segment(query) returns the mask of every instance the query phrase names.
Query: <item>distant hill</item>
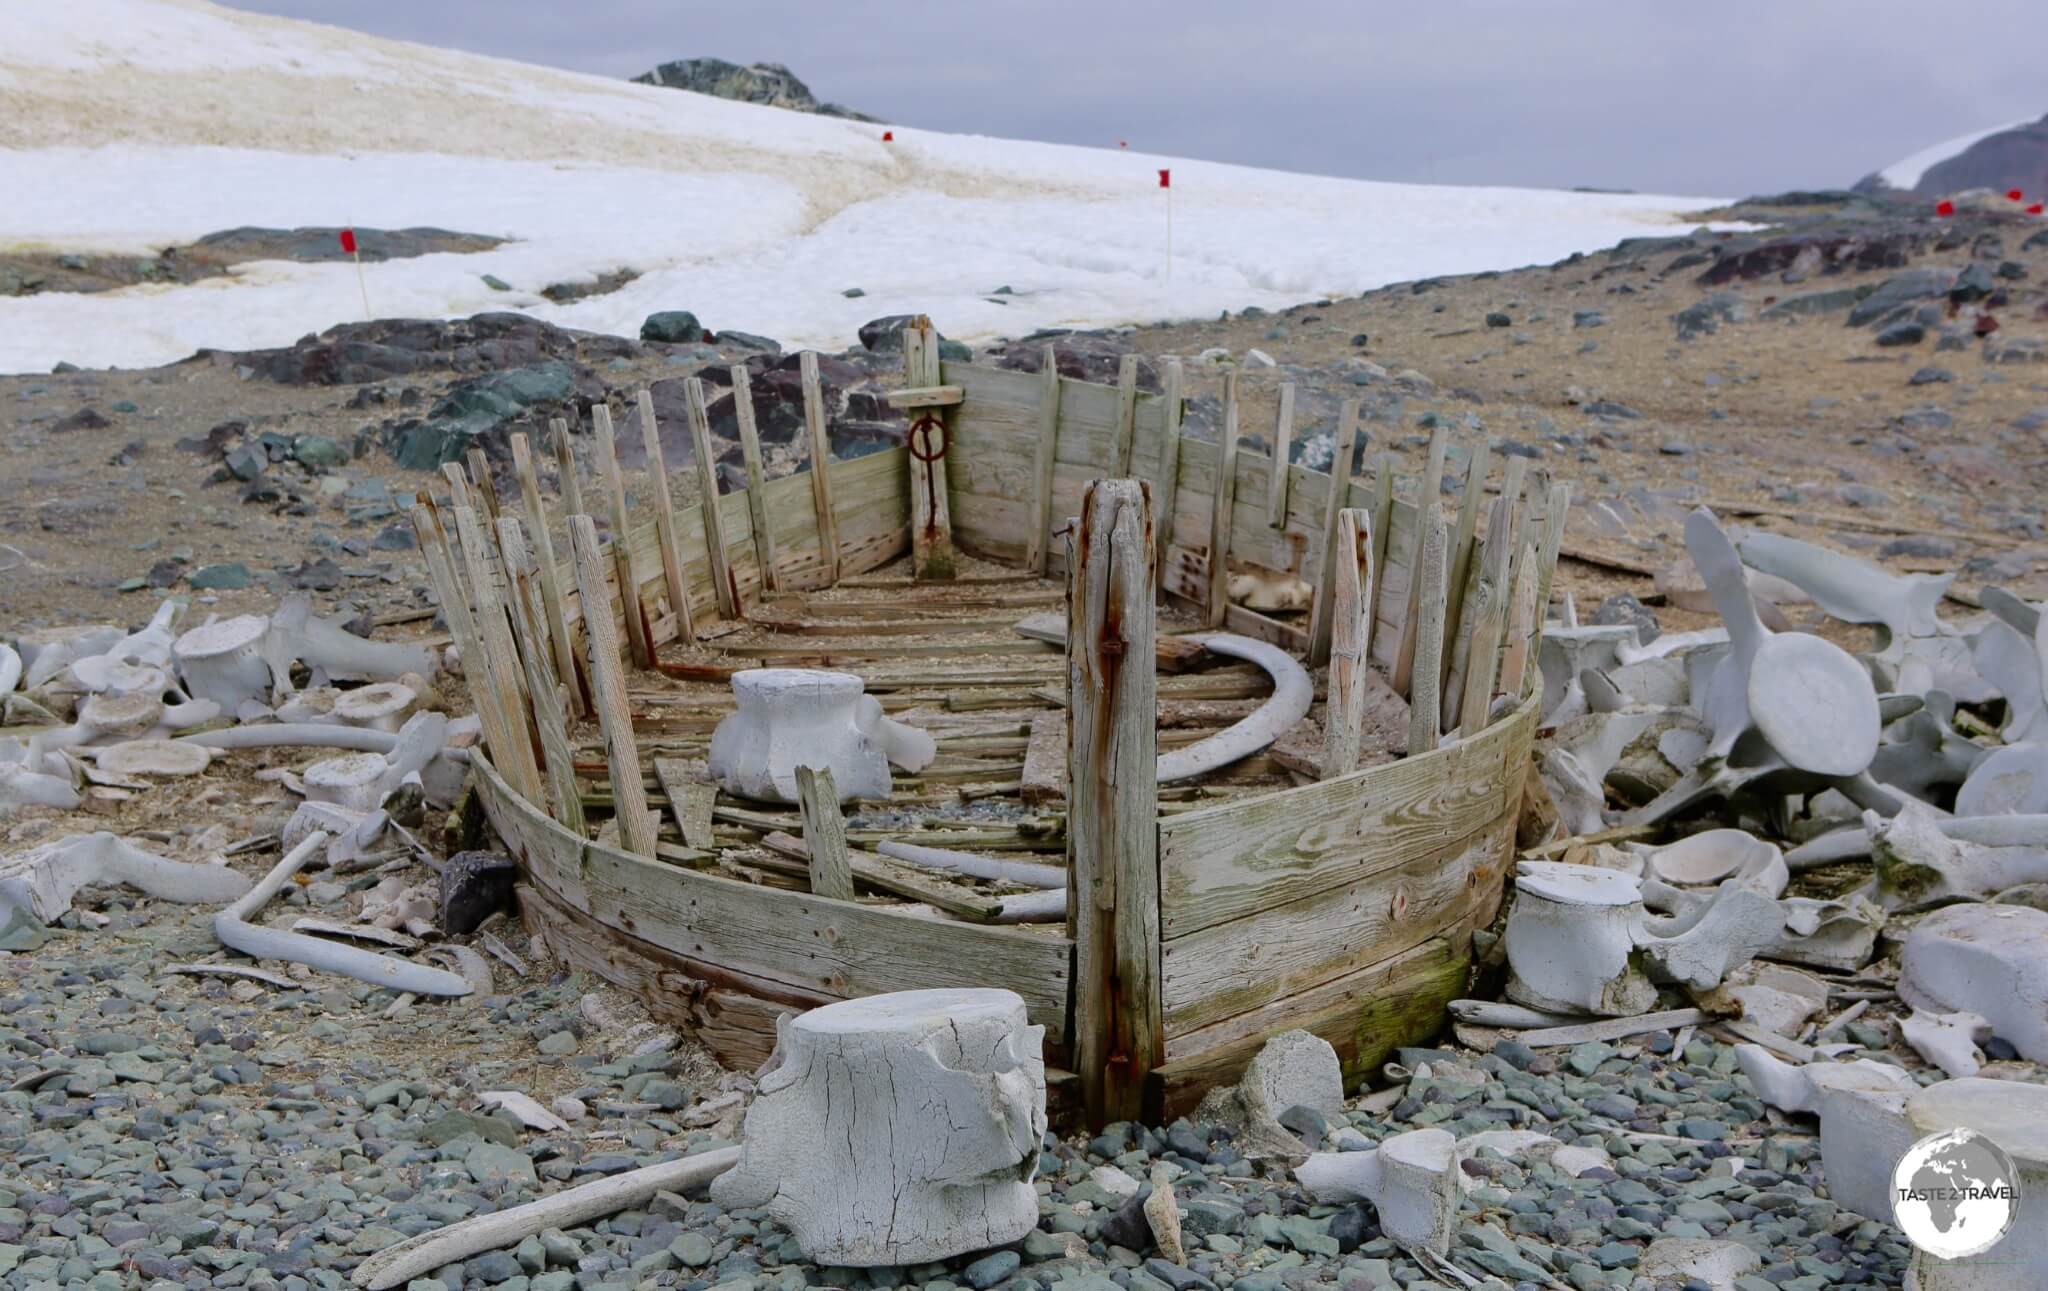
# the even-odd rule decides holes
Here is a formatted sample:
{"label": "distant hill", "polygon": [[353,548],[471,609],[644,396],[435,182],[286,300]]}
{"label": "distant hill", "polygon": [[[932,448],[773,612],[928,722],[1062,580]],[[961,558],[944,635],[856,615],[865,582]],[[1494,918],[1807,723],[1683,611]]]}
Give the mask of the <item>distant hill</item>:
{"label": "distant hill", "polygon": [[1917,152],[1858,181],[1854,190],[1866,193],[1908,193],[1928,198],[1978,188],[2002,192],[2016,188],[2033,195],[2048,190],[2048,115],[2039,120],[2013,123],[1965,135]]}
{"label": "distant hill", "polygon": [[638,83],[696,92],[729,99],[862,122],[880,122],[878,118],[836,104],[820,102],[805,83],[783,64],[757,63],[745,67],[720,59],[707,57],[669,61],[633,79]]}

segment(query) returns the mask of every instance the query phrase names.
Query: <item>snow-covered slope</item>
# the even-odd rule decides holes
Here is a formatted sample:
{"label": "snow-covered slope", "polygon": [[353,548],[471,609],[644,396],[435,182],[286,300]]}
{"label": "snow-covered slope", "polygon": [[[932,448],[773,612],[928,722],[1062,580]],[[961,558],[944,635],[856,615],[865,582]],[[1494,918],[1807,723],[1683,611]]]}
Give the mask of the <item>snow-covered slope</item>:
{"label": "snow-covered slope", "polygon": [[1916,188],[1927,171],[1938,164],[1962,153],[1980,141],[2003,132],[2020,128],[2031,123],[2031,119],[2008,123],[1971,133],[1926,148],[1878,171],[1877,176],[1884,184],[1896,189],[1909,190]]}
{"label": "snow-covered slope", "polygon": [[[371,309],[380,316],[451,316],[516,307],[566,325],[632,334],[650,311],[687,307],[710,325],[837,349],[870,317],[923,310],[949,334],[970,341],[1052,325],[1101,325],[1289,303],[1424,276],[1544,262],[1633,235],[1682,232],[1713,199],[1403,185],[1334,179],[1133,153],[954,135],[833,120],[226,10],[197,0],[65,0],[7,6],[0,60],[0,246],[141,251],[240,225],[436,226],[518,239],[486,254],[432,256],[365,266]],[[273,346],[363,313],[352,267],[268,261],[196,285],[0,299],[0,371],[43,370],[59,359],[90,365],[161,363],[203,347]],[[556,306],[538,289],[630,265],[643,275],[620,291]],[[1172,264],[1167,261],[1168,194],[1156,181],[1159,167],[1172,168]]]}

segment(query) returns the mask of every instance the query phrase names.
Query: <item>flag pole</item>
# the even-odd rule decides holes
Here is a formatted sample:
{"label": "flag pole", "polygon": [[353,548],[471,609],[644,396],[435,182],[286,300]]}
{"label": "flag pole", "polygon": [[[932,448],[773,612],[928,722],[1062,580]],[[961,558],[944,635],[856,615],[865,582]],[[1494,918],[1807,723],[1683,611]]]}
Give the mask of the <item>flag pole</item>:
{"label": "flag pole", "polygon": [[342,248],[350,254],[355,267],[366,321],[374,321],[367,295],[366,280],[360,258],[358,243],[351,223],[342,230],[339,237]]}
{"label": "flag pole", "polygon": [[1172,208],[1173,204],[1170,172],[1169,168],[1159,168],[1158,175],[1160,188],[1166,191],[1166,280],[1170,282],[1172,265],[1173,230],[1172,223]]}

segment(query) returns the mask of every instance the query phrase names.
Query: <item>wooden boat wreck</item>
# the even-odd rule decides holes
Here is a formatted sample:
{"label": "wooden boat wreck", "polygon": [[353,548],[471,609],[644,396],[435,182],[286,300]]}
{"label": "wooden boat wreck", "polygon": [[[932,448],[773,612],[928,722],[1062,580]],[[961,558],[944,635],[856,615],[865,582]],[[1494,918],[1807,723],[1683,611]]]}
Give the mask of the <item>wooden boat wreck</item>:
{"label": "wooden boat wreck", "polygon": [[[1454,515],[1437,503],[1448,443],[1439,431],[1421,478],[1396,482],[1385,454],[1353,477],[1356,404],[1345,410],[1333,475],[1287,464],[1293,391],[1280,390],[1274,456],[1241,450],[1237,379],[1224,377],[1221,445],[1181,436],[1183,372],[1166,363],[1159,396],[1140,392],[1135,358],[1112,387],[1059,376],[1049,346],[1036,373],[940,361],[933,332],[905,332],[908,446],[832,461],[813,367],[806,363],[808,470],[766,480],[743,379],[734,382],[748,488],[720,495],[702,389],[687,400],[702,506],[672,505],[650,397],[637,410],[654,481],[629,508],[608,408],[593,408],[594,480],[582,482],[559,422],[560,494],[547,499],[522,437],[512,447],[520,498],[499,503],[481,459],[450,468],[452,513],[425,503],[413,517],[482,719],[487,755],[473,758],[482,809],[523,867],[522,915],[559,959],[637,992],[656,1016],[692,1027],[728,1065],[753,1066],[770,1053],[779,1014],[870,993],[948,986],[1014,989],[1045,1030],[1054,1115],[1070,1124],[1177,1115],[1238,1072],[1273,1032],[1304,1027],[1334,1044],[1354,1084],[1396,1046],[1432,1035],[1468,978],[1473,931],[1495,917],[1510,857],[1541,689],[1533,658],[1569,496],[1511,456],[1494,486],[1483,441],[1473,450]],[[767,665],[854,671],[889,713],[931,733],[938,757],[915,774],[897,771],[888,802],[786,806],[731,799],[704,777],[703,760],[736,671]],[[907,844],[1047,864],[1065,870],[1065,899],[1051,922],[1001,923],[1012,887],[904,862]],[[1305,624],[1230,602],[1230,568],[1302,575],[1315,590]],[[1324,698],[1309,721],[1274,712],[1273,678],[1243,658],[1252,640],[1316,669]],[[610,521],[602,544],[586,508]]]}

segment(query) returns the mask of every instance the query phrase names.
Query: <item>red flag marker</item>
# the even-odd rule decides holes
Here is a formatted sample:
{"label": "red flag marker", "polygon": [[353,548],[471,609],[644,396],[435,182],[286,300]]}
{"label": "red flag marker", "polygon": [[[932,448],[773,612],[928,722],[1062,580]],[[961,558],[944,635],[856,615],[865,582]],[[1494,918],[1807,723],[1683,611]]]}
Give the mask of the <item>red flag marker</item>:
{"label": "red flag marker", "polygon": [[1126,149],[1128,146],[1127,140],[1119,140],[1118,145],[1120,149]]}
{"label": "red flag marker", "polygon": [[2006,197],[2010,200],[2016,202],[2023,200],[2024,194],[2022,189],[2017,189],[2007,190]]}
{"label": "red flag marker", "polygon": [[1938,202],[1935,207],[1936,216],[1943,217],[1954,216],[1956,207],[1952,201],[1944,199]]}
{"label": "red flag marker", "polygon": [[2042,215],[2044,212],[2044,204],[2040,202],[2036,202],[2026,208],[2026,213],[2033,215]]}
{"label": "red flag marker", "polygon": [[882,137],[882,142],[893,142],[893,130],[884,130]]}
{"label": "red flag marker", "polygon": [[339,242],[341,250],[348,254],[355,255],[357,251],[357,244],[353,228],[342,228],[339,233]]}
{"label": "red flag marker", "polygon": [[373,317],[369,306],[366,283],[358,251],[357,240],[352,226],[345,226],[338,232],[338,239],[341,249],[352,257],[357,271],[360,292],[364,308],[366,321],[371,321]]}
{"label": "red flag marker", "polygon": [[1158,184],[1160,188],[1170,188],[1170,170],[1161,168],[1158,172]]}

